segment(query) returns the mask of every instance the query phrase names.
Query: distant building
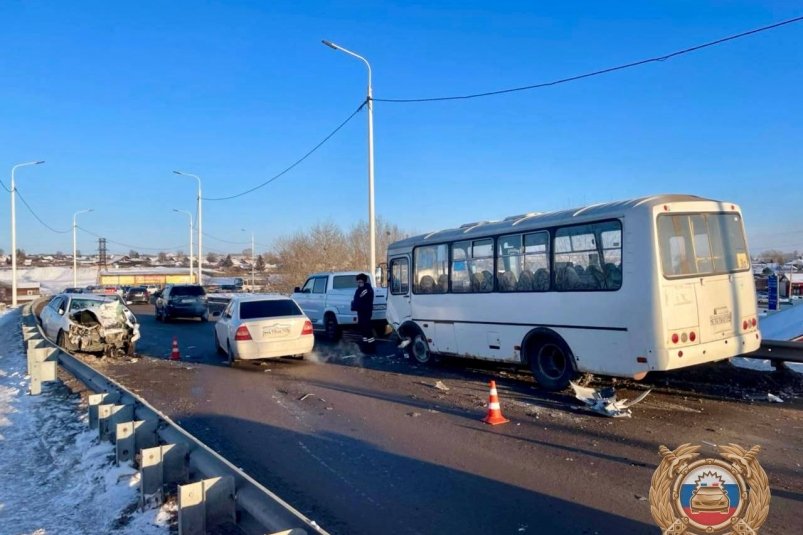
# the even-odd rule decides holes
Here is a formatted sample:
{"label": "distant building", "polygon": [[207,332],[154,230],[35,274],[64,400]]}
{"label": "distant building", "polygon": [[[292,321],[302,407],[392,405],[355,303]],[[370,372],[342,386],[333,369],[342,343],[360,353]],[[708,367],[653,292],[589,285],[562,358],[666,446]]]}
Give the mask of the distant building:
{"label": "distant building", "polygon": [[187,268],[165,268],[155,267],[153,268],[144,268],[112,269],[100,272],[98,281],[100,285],[150,285],[152,284],[162,286],[173,283],[177,284],[184,283],[192,283],[197,282],[195,276],[191,277],[190,276]]}
{"label": "distant building", "polygon": [[[28,303],[40,297],[40,284],[37,282],[19,282],[17,285],[17,299],[18,303]],[[12,304],[12,282],[0,281],[0,302],[8,304]]]}

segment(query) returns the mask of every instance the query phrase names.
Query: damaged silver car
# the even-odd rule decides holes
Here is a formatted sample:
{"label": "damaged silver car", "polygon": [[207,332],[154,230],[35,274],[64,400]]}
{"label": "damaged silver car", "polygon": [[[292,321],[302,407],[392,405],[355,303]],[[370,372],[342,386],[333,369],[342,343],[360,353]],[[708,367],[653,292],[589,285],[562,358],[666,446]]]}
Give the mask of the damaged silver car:
{"label": "damaged silver car", "polygon": [[102,295],[64,293],[55,296],[41,312],[40,317],[43,329],[48,337],[66,350],[91,353],[100,353],[111,356],[134,354],[136,342],[140,337],[140,325],[133,313],[123,304],[121,300]]}

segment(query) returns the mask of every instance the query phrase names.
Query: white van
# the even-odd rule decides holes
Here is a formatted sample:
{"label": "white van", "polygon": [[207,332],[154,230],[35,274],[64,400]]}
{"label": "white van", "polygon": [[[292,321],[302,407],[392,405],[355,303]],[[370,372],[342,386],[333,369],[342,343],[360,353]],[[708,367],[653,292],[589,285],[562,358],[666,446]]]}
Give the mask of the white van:
{"label": "white van", "polygon": [[357,285],[356,276],[362,273],[369,277],[374,291],[374,305],[372,319],[375,328],[382,332],[386,324],[386,312],[387,290],[376,286],[374,277],[367,273],[359,271],[350,271],[346,272],[323,272],[310,275],[302,287],[296,287],[292,297],[312,322],[314,330],[324,334],[330,340],[337,340],[343,329],[357,327],[357,313],[351,310],[351,304]]}

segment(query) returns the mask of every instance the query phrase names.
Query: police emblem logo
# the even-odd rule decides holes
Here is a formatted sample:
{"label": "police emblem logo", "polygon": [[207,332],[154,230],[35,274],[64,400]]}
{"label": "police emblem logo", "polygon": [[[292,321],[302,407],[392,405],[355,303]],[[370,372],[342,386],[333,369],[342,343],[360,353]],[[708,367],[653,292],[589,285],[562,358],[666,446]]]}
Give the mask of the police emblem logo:
{"label": "police emblem logo", "polygon": [[766,520],[769,511],[770,493],[767,475],[756,459],[761,447],[753,446],[749,451],[735,444],[717,446],[721,459],[699,459],[701,445],[683,444],[673,451],[662,445],[659,450],[663,459],[653,475],[650,491],[650,503],[652,516],[665,535],[751,535],[756,533]]}

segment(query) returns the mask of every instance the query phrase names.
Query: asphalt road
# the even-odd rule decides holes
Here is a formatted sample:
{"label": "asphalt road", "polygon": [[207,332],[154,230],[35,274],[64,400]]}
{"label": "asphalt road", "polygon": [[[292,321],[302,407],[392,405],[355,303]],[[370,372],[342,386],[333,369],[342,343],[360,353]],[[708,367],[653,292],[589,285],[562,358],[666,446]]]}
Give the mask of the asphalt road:
{"label": "asphalt road", "polygon": [[[380,344],[376,356],[362,356],[354,343],[317,344],[314,360],[283,359],[232,369],[225,367],[212,346],[213,324],[193,321],[154,322],[152,306],[134,306],[143,327],[139,361],[92,359],[95,366],[136,391],[333,534],[413,533],[509,534],[532,533],[626,534],[659,533],[650,516],[648,496],[651,476],[659,461],[658,445],[674,448],[686,442],[761,444],[761,461],[769,475],[773,493],[770,516],[761,534],[793,533],[803,500],[803,407],[799,400],[781,405],[747,402],[710,394],[702,382],[688,381],[686,388],[661,387],[636,407],[632,419],[608,419],[584,412],[568,394],[543,394],[525,372],[462,361],[446,361],[429,368],[413,366],[388,343]],[[507,424],[495,426],[484,425],[489,379],[496,379]],[[755,372],[740,372],[734,389],[766,386]],[[168,361],[172,337],[177,336],[183,361]],[[639,393],[627,382],[619,397],[633,397]],[[728,370],[715,369],[707,373],[730,378]],[[741,385],[742,376],[755,379]],[[439,380],[448,390],[434,387]]]}

